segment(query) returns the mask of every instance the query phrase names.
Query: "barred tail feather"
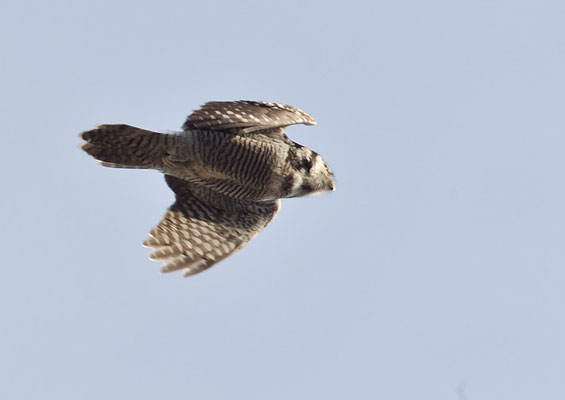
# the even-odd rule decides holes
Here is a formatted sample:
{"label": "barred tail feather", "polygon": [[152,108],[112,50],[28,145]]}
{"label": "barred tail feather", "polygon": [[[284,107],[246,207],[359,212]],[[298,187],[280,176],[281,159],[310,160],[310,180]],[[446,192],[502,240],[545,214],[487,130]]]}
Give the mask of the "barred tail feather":
{"label": "barred tail feather", "polygon": [[81,133],[80,136],[85,142],[81,144],[81,148],[104,166],[116,168],[158,168],[165,153],[168,139],[170,135],[149,131],[123,124],[106,124],[102,125],[98,125],[91,130]]}

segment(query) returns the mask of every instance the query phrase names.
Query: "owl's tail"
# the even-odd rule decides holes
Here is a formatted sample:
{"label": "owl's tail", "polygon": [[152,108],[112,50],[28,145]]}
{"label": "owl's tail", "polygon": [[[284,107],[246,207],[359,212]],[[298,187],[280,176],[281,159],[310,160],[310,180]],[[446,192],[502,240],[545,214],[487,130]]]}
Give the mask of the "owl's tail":
{"label": "owl's tail", "polygon": [[106,124],[97,126],[91,130],[81,133],[80,136],[86,142],[81,144],[81,148],[104,166],[118,168],[158,168],[165,153],[169,140],[172,140],[170,135],[149,131],[123,124]]}

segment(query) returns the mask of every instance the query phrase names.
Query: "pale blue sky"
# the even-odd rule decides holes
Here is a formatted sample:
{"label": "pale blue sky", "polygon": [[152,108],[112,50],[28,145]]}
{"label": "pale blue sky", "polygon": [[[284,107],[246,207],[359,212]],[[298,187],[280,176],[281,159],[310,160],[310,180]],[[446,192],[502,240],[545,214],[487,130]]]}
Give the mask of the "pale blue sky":
{"label": "pale blue sky", "polygon": [[[561,1],[284,1],[98,1],[3,1],[0,6],[2,157],[2,248],[0,372],[0,397],[4,399],[454,399],[565,399],[565,119],[565,3]],[[289,137],[320,152],[336,173],[337,191],[327,195],[284,201],[279,217],[242,251],[201,275],[184,280],[178,275],[161,275],[140,244],[174,198],[157,172],[102,168],[77,148],[79,132],[99,123],[125,123],[155,130],[178,130],[187,114],[207,100],[267,99],[300,107],[318,118],[317,127],[290,127]]]}

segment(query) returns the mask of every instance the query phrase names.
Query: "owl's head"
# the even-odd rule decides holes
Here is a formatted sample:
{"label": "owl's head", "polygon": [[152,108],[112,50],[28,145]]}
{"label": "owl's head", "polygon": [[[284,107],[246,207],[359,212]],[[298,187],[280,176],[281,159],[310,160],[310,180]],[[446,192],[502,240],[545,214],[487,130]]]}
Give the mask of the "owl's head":
{"label": "owl's head", "polygon": [[335,190],[335,183],[333,173],[327,164],[320,155],[313,151],[302,147],[298,160],[296,169],[293,175],[292,189],[288,197],[297,197],[310,195]]}

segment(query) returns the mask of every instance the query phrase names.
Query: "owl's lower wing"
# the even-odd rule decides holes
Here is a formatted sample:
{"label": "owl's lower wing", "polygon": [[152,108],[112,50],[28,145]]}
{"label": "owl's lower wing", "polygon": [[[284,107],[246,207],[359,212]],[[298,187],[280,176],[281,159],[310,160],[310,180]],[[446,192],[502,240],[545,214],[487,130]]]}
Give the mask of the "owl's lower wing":
{"label": "owl's lower wing", "polygon": [[210,267],[229,256],[244,246],[272,220],[280,207],[280,201],[256,203],[239,203],[194,184],[169,175],[165,175],[167,183],[175,193],[176,200],[156,227],[149,232],[150,237],[143,242],[144,246],[154,248],[149,257],[154,260],[166,260],[161,269],[162,273],[183,269],[183,277],[196,274]]}

